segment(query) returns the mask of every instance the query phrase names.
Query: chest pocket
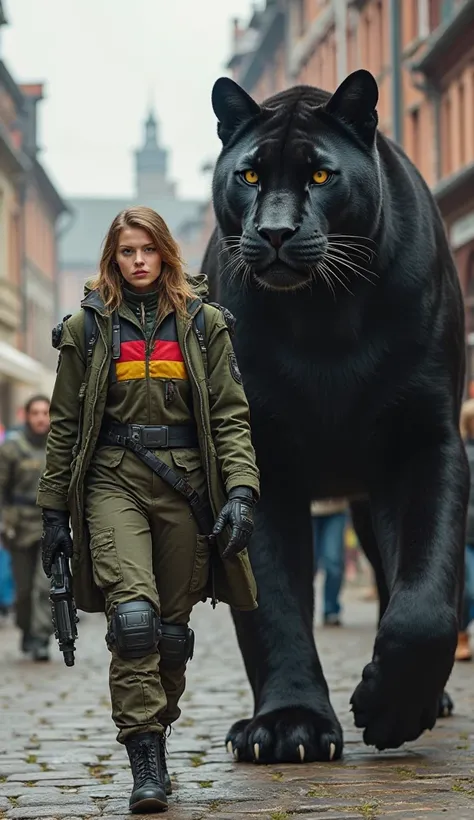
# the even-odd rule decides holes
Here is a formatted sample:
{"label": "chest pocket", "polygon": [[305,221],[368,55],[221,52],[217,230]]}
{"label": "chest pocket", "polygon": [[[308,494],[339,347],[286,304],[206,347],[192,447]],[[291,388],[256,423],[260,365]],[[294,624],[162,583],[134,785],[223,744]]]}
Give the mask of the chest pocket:
{"label": "chest pocket", "polygon": [[168,380],[170,379],[187,380],[188,376],[186,369],[182,352],[178,341],[175,314],[170,314],[161,323],[151,343],[145,340],[141,331],[136,325],[120,317],[120,358],[111,361],[110,376],[110,382],[114,383],[148,378]]}

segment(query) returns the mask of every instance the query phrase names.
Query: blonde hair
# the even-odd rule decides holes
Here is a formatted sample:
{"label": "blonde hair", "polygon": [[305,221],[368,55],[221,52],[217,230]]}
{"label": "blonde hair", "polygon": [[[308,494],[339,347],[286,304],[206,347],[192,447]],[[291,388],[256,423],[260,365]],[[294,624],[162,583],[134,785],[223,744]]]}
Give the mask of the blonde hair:
{"label": "blonde hair", "polygon": [[461,410],[460,423],[460,427],[461,435],[463,439],[467,439],[471,435],[470,424],[474,418],[474,399],[469,399],[463,403]]}
{"label": "blonde hair", "polygon": [[114,219],[104,240],[98,275],[91,284],[91,288],[98,291],[107,309],[110,313],[121,305],[123,298],[122,286],[123,278],[115,259],[118,242],[121,230],[126,227],[141,228],[149,234],[162,258],[162,270],[157,280],[158,302],[158,320],[171,311],[186,314],[187,300],[196,297],[185,273],[178,245],[172,236],[165,222],[159,214],[152,209],[144,206],[136,206],[121,211]]}

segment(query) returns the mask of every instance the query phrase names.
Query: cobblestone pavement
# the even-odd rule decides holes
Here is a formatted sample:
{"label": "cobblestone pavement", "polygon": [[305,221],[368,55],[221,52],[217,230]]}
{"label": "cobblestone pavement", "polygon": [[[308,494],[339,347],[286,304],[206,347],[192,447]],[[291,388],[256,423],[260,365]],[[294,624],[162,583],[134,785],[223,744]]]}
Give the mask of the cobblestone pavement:
{"label": "cobblestone pavement", "polygon": [[[183,715],[169,741],[170,771],[175,785],[167,820],[231,820],[278,820],[324,818],[328,820],[384,817],[471,820],[474,815],[474,686],[474,664],[457,664],[448,688],[457,705],[454,717],[440,721],[432,732],[395,753],[378,753],[364,746],[349,713],[349,698],[370,655],[374,632],[375,604],[361,601],[361,589],[349,588],[345,596],[345,628],[339,630],[319,628],[319,645],[334,704],[345,730],[345,759],[336,763],[263,766],[235,764],[225,750],[222,740],[232,720],[250,715],[251,700],[228,609],[221,604],[214,613],[209,605],[198,605],[192,620],[198,638],[195,658],[189,667],[188,688],[183,699]],[[52,664],[39,665],[20,658],[17,632],[9,625],[0,630],[0,817],[15,820],[30,818],[68,818],[74,820],[99,817],[110,820],[128,817],[128,803],[131,781],[125,750],[115,742],[107,685],[108,654],[104,642],[104,619],[100,616],[84,616],[81,620],[75,667],[67,670],[55,645]]]}

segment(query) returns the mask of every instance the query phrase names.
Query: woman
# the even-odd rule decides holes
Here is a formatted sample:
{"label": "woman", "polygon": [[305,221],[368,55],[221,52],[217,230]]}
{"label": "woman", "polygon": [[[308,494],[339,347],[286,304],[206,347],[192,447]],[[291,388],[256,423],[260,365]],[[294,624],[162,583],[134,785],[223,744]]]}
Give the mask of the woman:
{"label": "woman", "polygon": [[[89,284],[80,311],[64,323],[58,343],[60,357],[51,408],[51,431],[48,443],[46,469],[39,486],[38,503],[44,508],[43,563],[47,575],[58,550],[71,557],[77,607],[89,611],[105,610],[108,619],[107,644],[111,654],[110,677],[112,715],[129,755],[134,781],[130,805],[132,812],[165,810],[171,786],[166,768],[164,732],[180,715],[178,703],[185,686],[185,664],[192,656],[194,634],[187,626],[193,605],[210,594],[240,609],[255,609],[255,585],[246,550],[253,526],[252,509],[260,488],[250,432],[248,407],[227,327],[218,308],[203,303],[184,274],[177,246],[160,216],[148,207],[134,207],[121,212],[112,223],[104,244],[98,279]],[[200,295],[205,295],[205,277],[200,277]],[[70,516],[74,538],[73,550],[69,527]]]}
{"label": "woman", "polygon": [[469,640],[468,628],[472,618],[472,611],[474,604],[474,399],[470,399],[463,404],[461,412],[461,433],[465,442],[466,451],[469,463],[471,477],[470,494],[467,515],[465,560],[465,577],[463,611],[455,657],[457,661],[469,661],[473,658]]}

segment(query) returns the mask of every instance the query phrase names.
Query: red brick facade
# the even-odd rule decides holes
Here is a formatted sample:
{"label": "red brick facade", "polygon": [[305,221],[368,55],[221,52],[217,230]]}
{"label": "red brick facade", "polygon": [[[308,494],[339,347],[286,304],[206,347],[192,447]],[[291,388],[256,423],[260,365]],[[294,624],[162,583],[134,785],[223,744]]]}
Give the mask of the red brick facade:
{"label": "red brick facade", "polygon": [[56,356],[51,347],[51,328],[57,321],[57,300],[56,223],[65,206],[37,158],[36,123],[36,105],[42,98],[42,84],[18,85],[10,74],[5,64],[0,61],[0,427],[18,422],[18,413],[25,398],[33,392],[50,391],[54,379]]}

